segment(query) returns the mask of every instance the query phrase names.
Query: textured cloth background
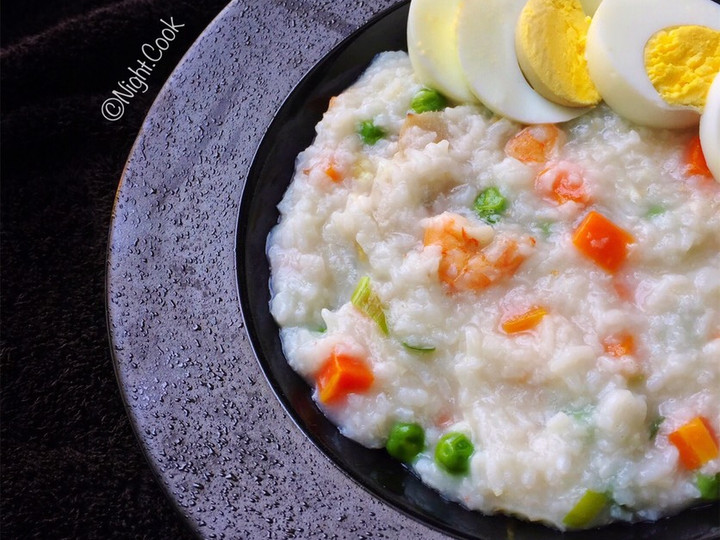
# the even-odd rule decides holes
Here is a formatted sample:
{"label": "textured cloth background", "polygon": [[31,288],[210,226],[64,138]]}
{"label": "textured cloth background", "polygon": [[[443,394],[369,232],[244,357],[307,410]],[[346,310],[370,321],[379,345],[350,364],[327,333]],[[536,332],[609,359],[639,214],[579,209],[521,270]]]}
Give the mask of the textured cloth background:
{"label": "textured cloth background", "polygon": [[[81,0],[58,2],[2,1],[0,21],[1,61],[1,164],[0,341],[0,537],[5,538],[190,538],[189,528],[165,496],[143,456],[125,412],[115,378],[106,332],[104,288],[106,246],[114,195],[126,159],[144,117],[162,84],[201,31],[224,6],[225,0],[192,1],[176,0]],[[111,123],[101,116],[100,105],[129,75],[126,67],[135,65],[143,43],[155,41],[169,17],[184,25],[147,80],[150,89],[130,100],[122,119]]]}

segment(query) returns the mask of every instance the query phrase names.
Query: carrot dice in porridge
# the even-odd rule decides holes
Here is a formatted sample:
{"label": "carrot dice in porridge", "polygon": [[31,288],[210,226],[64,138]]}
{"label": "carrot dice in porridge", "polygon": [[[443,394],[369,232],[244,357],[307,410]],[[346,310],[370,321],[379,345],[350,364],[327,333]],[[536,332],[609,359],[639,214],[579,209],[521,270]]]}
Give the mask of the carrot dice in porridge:
{"label": "carrot dice in porridge", "polygon": [[611,273],[616,272],[624,262],[628,254],[628,246],[635,242],[634,237],[628,232],[618,226],[599,212],[591,211],[584,219],[575,231],[572,240],[578,250],[605,270]]}

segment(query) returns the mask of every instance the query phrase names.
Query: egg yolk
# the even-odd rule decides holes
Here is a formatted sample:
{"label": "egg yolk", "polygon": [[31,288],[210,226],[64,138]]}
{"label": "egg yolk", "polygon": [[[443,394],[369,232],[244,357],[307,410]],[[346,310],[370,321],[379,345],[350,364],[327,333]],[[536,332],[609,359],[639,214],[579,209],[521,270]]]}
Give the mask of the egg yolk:
{"label": "egg yolk", "polygon": [[662,30],[653,35],[646,45],[644,53],[646,71],[655,89],[667,104],[693,107],[700,110],[704,108],[708,91],[715,77],[720,70],[720,32],[701,26],[679,26]]}
{"label": "egg yolk", "polygon": [[516,50],[520,66],[526,78],[536,91],[549,100],[565,106],[581,107],[597,104],[601,98],[589,75],[585,53],[586,37],[591,18],[586,16],[579,0],[529,0],[522,10],[516,29]]}

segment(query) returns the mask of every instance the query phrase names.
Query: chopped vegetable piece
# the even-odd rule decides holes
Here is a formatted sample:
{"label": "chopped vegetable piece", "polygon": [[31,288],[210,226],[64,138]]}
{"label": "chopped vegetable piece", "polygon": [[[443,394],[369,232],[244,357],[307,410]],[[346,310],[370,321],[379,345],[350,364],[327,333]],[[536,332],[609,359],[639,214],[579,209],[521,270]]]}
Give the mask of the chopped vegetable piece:
{"label": "chopped vegetable piece", "polygon": [[538,226],[544,238],[548,238],[552,233],[553,222],[547,221],[538,224]]}
{"label": "chopped vegetable piece", "polygon": [[699,472],[696,478],[696,484],[700,493],[700,498],[704,500],[714,501],[720,499],[720,473],[713,475],[706,475]]}
{"label": "chopped vegetable piece", "polygon": [[505,150],[505,154],[524,163],[543,163],[549,160],[556,152],[561,143],[563,133],[554,124],[539,124],[526,127],[519,132],[506,143]]}
{"label": "chopped vegetable piece", "polygon": [[702,417],[696,417],[686,424],[669,434],[668,439],[678,450],[681,463],[689,470],[697,469],[712,459],[718,456],[718,446],[713,432],[706,420]]}
{"label": "chopped vegetable piece", "polygon": [[332,354],[319,370],[316,379],[319,399],[323,403],[333,403],[341,400],[351,393],[361,393],[370,388],[374,381],[374,376],[370,368],[361,359],[333,350]]}
{"label": "chopped vegetable piece", "polygon": [[490,223],[497,223],[507,206],[507,200],[500,192],[498,188],[494,187],[489,187],[481,192],[475,199],[473,207],[478,217]]}
{"label": "chopped vegetable piece", "polygon": [[509,334],[530,330],[538,325],[547,313],[546,309],[540,306],[536,306],[531,308],[523,313],[509,317],[502,321],[501,326],[504,331]]}
{"label": "chopped vegetable piece", "polygon": [[629,245],[635,241],[633,236],[596,211],[591,211],[577,228],[573,236],[573,243],[581,253],[592,260],[606,271],[613,273],[619,269],[626,259]]}
{"label": "chopped vegetable piece", "polygon": [[583,528],[588,526],[607,505],[609,501],[607,494],[590,490],[587,490],[585,493],[563,519],[563,523],[570,528]]}
{"label": "chopped vegetable piece", "polygon": [[586,424],[591,420],[595,407],[589,404],[579,408],[573,408],[564,410],[563,412],[577,421]]}
{"label": "chopped vegetable piece", "polygon": [[359,135],[363,142],[363,143],[371,146],[378,142],[380,139],[384,138],[386,134],[385,130],[375,125],[371,119],[360,123],[358,130]]}
{"label": "chopped vegetable piece", "polygon": [[649,218],[652,218],[662,214],[666,212],[666,208],[663,206],[659,204],[655,204],[650,206],[646,212],[645,216]]}
{"label": "chopped vegetable piece", "polygon": [[663,416],[659,416],[654,420],[650,426],[650,440],[656,439],[655,438],[661,426],[665,419],[665,417]]}
{"label": "chopped vegetable piece", "polygon": [[712,174],[709,169],[706,162],[701,145],[699,136],[695,136],[689,142],[686,153],[686,171],[688,175],[701,175],[703,176],[712,177]]}
{"label": "chopped vegetable piece", "polygon": [[376,322],[384,335],[388,335],[389,332],[382,306],[378,297],[372,291],[369,277],[365,276],[359,281],[351,298],[351,303],[359,310],[368,316]]}
{"label": "chopped vegetable piece", "polygon": [[432,352],[436,350],[436,346],[417,344],[411,344],[407,342],[403,341],[402,344],[405,348],[413,352],[417,352],[424,353]]}
{"label": "chopped vegetable piece", "polygon": [[342,181],[343,177],[342,173],[337,169],[333,163],[331,163],[326,167],[324,171],[327,176],[334,182],[338,182]]}
{"label": "chopped vegetable piece", "polygon": [[439,111],[443,109],[447,106],[447,99],[441,94],[435,90],[427,88],[423,88],[412,99],[410,107],[415,113],[420,113],[432,111]]}
{"label": "chopped vegetable piece", "polygon": [[609,336],[603,340],[604,351],[611,356],[618,358],[628,355],[634,354],[635,350],[635,345],[634,338],[631,334],[623,332],[619,334]]}
{"label": "chopped vegetable piece", "polygon": [[587,205],[590,201],[590,197],[586,189],[583,171],[576,165],[570,162],[563,161],[552,165],[544,169],[536,176],[534,184],[536,191],[546,199],[559,205],[568,202],[574,202],[581,205]]}
{"label": "chopped vegetable piece", "polygon": [[403,462],[407,463],[412,462],[417,455],[424,449],[425,441],[424,429],[418,423],[396,423],[392,429],[386,444],[386,449],[391,456]]}
{"label": "chopped vegetable piece", "polygon": [[450,473],[455,474],[461,474],[467,472],[469,465],[469,461],[474,449],[473,445],[466,435],[458,432],[451,432],[441,437],[435,449],[435,460],[441,468]]}

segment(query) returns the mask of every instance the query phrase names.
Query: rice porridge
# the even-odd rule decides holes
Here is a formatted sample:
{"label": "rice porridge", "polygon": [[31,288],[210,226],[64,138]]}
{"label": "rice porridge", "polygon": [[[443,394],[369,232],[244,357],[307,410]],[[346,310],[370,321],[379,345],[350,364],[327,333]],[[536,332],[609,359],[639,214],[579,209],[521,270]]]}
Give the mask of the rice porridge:
{"label": "rice porridge", "polygon": [[271,307],[289,364],[307,380],[320,407],[345,435],[369,447],[385,448],[443,495],[482,512],[506,512],[563,529],[592,527],[615,520],[655,519],[697,502],[718,486],[717,434],[720,430],[720,189],[717,181],[686,171],[684,155],[694,133],[638,127],[603,106],[565,124],[523,127],[475,105],[424,107],[434,99],[416,79],[406,52],[382,53],[353,86],[331,100],[312,145],[298,156],[294,178],[279,207],[282,217],[268,239],[272,294]]}

